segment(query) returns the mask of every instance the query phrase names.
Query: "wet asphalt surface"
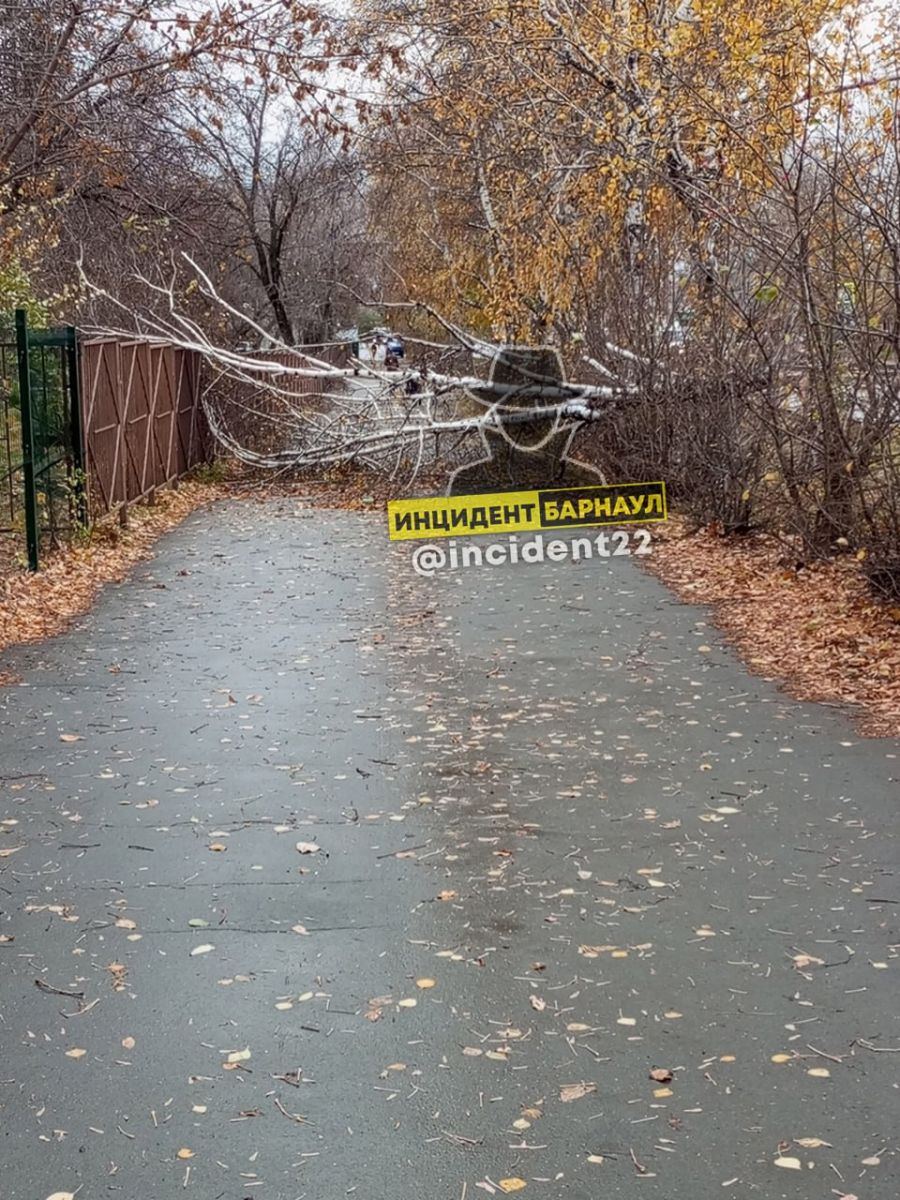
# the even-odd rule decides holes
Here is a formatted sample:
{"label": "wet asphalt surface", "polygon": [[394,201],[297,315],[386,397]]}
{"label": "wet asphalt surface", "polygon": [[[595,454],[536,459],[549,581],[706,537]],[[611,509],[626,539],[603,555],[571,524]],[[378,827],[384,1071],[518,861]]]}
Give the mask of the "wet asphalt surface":
{"label": "wet asphalt surface", "polygon": [[6,656],[25,684],[0,692],[0,854],[0,933],[0,1200],[42,1200],[58,1191],[93,1198],[460,1200],[523,1191],[526,1197],[890,1199],[900,1193],[897,1117],[900,1106],[898,743],[861,740],[839,710],[795,703],[745,672],[706,620],[627,560],[510,566],[419,580],[409,566],[409,545],[389,545],[382,518],[306,511],[295,501],[226,504],[191,517],[65,636]]}

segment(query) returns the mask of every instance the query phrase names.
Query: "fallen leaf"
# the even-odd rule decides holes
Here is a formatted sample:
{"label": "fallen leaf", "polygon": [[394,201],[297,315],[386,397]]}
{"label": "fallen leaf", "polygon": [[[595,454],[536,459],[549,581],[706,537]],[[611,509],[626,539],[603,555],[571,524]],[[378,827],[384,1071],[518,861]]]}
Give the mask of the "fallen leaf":
{"label": "fallen leaf", "polygon": [[793,963],[796,968],[801,970],[812,966],[824,965],[824,960],[814,956],[805,953],[801,953],[793,957]]}
{"label": "fallen leaf", "polygon": [[222,852],[226,851],[227,847],[224,843],[218,842],[214,842],[209,844],[208,849],[215,852]]}
{"label": "fallen leaf", "polygon": [[81,1048],[73,1048],[65,1051],[66,1056],[75,1059],[79,1059],[86,1055],[87,1051]]}
{"label": "fallen leaf", "polygon": [[216,948],[211,944],[202,944],[192,949],[189,956],[196,956],[203,955],[210,952]]}
{"label": "fallen leaf", "polygon": [[653,1089],[653,1096],[657,1099],[662,1099],[670,1097],[674,1094],[671,1088],[665,1087]]}
{"label": "fallen leaf", "polygon": [[673,1074],[670,1069],[662,1068],[653,1068],[649,1074],[649,1078],[657,1082],[664,1083],[672,1082]]}
{"label": "fallen leaf", "polygon": [[206,928],[209,926],[209,922],[200,918],[193,918],[188,921],[189,927],[196,928]]}
{"label": "fallen leaf", "polygon": [[597,1091],[597,1085],[593,1083],[586,1083],[582,1082],[577,1084],[563,1085],[560,1089],[559,1097],[562,1103],[571,1103]]}
{"label": "fallen leaf", "polygon": [[792,1056],[788,1054],[780,1053],[771,1056],[771,1062],[778,1064],[782,1064],[791,1061]]}
{"label": "fallen leaf", "polygon": [[811,1138],[800,1138],[794,1139],[795,1143],[799,1146],[810,1149],[827,1147],[831,1148],[832,1144],[826,1142],[818,1138],[813,1137]]}
{"label": "fallen leaf", "polygon": [[416,981],[416,986],[423,990],[428,990],[436,986],[436,981],[429,978],[421,978]]}
{"label": "fallen leaf", "polygon": [[23,848],[25,848],[21,846],[0,849],[0,858],[4,858],[8,857],[17,852]]}
{"label": "fallen leaf", "polygon": [[527,1186],[526,1181],[518,1177],[512,1177],[499,1180],[499,1187],[505,1193],[511,1193],[522,1190]]}
{"label": "fallen leaf", "polygon": [[398,1003],[398,1007],[405,1008],[414,1008],[417,1004],[417,1000],[413,998],[407,998],[401,999]]}
{"label": "fallen leaf", "polygon": [[84,740],[82,736],[80,735],[69,733],[64,733],[60,735],[59,740],[66,743],[72,743]]}
{"label": "fallen leaf", "polygon": [[134,1038],[129,1035],[122,1040],[121,1044],[125,1049],[130,1050],[135,1049],[136,1042]]}
{"label": "fallen leaf", "polygon": [[119,918],[115,923],[115,927],[132,930],[137,928],[136,922],[128,918]]}
{"label": "fallen leaf", "polygon": [[543,1012],[546,1008],[546,1001],[536,995],[531,995],[529,999],[530,1004],[533,1009],[538,1012]]}
{"label": "fallen leaf", "polygon": [[192,1105],[192,1112],[199,1114],[205,1114],[207,1111],[207,1105]]}
{"label": "fallen leaf", "polygon": [[462,1051],[463,1055],[470,1057],[477,1057],[482,1056],[483,1052],[480,1048],[474,1047],[464,1047]]}
{"label": "fallen leaf", "polygon": [[308,930],[306,928],[303,924],[297,924],[292,927],[292,932],[301,935],[305,936],[309,936]]}
{"label": "fallen leaf", "polygon": [[785,1156],[781,1156],[774,1161],[775,1166],[787,1169],[802,1169],[802,1165],[799,1159],[795,1157]]}
{"label": "fallen leaf", "polygon": [[231,1064],[246,1061],[251,1058],[251,1052],[248,1047],[246,1049],[229,1053],[226,1061]]}
{"label": "fallen leaf", "polygon": [[604,1161],[604,1156],[600,1155],[590,1155],[586,1158],[588,1162],[596,1164],[602,1164]]}
{"label": "fallen leaf", "polygon": [[437,899],[444,902],[453,900],[457,898],[458,894],[456,891],[447,889],[438,893]]}
{"label": "fallen leaf", "polygon": [[878,1156],[871,1156],[861,1160],[862,1165],[867,1166],[877,1166],[881,1164],[881,1158]]}
{"label": "fallen leaf", "polygon": [[182,1148],[177,1151],[177,1159],[186,1160],[194,1157],[194,1152],[187,1148]]}
{"label": "fallen leaf", "polygon": [[320,849],[319,845],[313,842],[305,842],[301,841],[296,844],[296,848],[298,852],[305,855],[318,853]]}
{"label": "fallen leaf", "polygon": [[68,1192],[57,1192],[47,1197],[47,1200],[75,1200],[74,1193]]}
{"label": "fallen leaf", "polygon": [[807,1071],[808,1075],[818,1078],[830,1078],[830,1071],[825,1068],[812,1068]]}

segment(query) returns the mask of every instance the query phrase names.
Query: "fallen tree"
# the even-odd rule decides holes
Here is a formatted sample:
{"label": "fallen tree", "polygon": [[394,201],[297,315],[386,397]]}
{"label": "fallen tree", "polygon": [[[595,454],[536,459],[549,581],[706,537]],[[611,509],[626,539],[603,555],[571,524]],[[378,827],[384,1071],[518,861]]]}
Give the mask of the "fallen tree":
{"label": "fallen tree", "polygon": [[[427,351],[418,365],[391,372],[349,355],[345,367],[313,354],[310,347],[288,345],[233,307],[218,291],[208,274],[193,258],[183,255],[205,300],[251,329],[268,348],[264,351],[239,351],[220,344],[178,303],[177,269],[162,283],[139,275],[134,280],[151,303],[138,309],[93,284],[82,269],[83,285],[122,313],[123,325],[90,327],[91,335],[133,337],[135,332],[201,355],[210,368],[202,399],[211,431],[224,449],[246,464],[269,469],[305,469],[354,464],[394,476],[404,471],[414,477],[425,463],[441,462],[441,437],[445,448],[488,429],[557,421],[567,428],[603,421],[623,402],[639,395],[639,386],[624,374],[643,364],[636,354],[607,343],[608,358],[621,369],[585,356],[583,362],[603,383],[570,381],[559,375],[536,374],[526,382],[505,383],[489,374],[440,369],[461,351],[488,366],[504,361],[510,348],[468,333],[428,306],[411,300],[382,306],[424,316],[445,331],[446,342],[419,341]],[[484,411],[463,411],[462,397],[477,395]]]}

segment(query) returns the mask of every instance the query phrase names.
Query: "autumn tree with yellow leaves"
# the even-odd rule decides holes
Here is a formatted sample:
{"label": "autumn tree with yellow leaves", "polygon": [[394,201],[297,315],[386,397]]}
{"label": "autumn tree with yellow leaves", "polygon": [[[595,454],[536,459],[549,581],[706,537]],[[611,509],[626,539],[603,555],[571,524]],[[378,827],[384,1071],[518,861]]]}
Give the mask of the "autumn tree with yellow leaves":
{"label": "autumn tree with yellow leaves", "polygon": [[809,548],[899,549],[896,377],[898,350],[897,47],[890,14],[877,15],[853,0],[663,0],[659,3],[523,0],[475,5],[458,0],[371,0],[402,57],[381,114],[384,132],[372,137],[381,219],[391,227],[393,289],[428,301],[459,321],[498,338],[555,342],[571,363],[638,383],[644,400],[619,412],[592,436],[610,468],[664,474],[698,516],[736,530],[770,522],[797,532]]}

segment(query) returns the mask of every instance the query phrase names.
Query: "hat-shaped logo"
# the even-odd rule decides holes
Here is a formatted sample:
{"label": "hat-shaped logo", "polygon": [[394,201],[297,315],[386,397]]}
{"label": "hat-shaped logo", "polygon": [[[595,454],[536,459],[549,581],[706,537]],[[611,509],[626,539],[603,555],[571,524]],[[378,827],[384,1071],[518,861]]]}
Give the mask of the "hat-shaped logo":
{"label": "hat-shaped logo", "polygon": [[481,428],[486,457],[470,465],[458,468],[449,481],[448,494],[456,495],[560,487],[592,486],[606,482],[598,469],[568,458],[568,448],[578,426],[562,417],[561,405],[577,396],[577,390],[566,388],[562,359],[557,349],[550,346],[534,347],[513,345],[500,347],[492,359],[486,388],[467,388],[468,394],[489,409],[497,424]]}

